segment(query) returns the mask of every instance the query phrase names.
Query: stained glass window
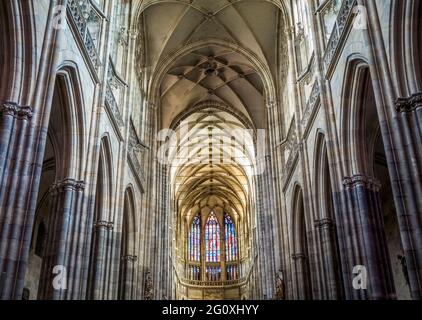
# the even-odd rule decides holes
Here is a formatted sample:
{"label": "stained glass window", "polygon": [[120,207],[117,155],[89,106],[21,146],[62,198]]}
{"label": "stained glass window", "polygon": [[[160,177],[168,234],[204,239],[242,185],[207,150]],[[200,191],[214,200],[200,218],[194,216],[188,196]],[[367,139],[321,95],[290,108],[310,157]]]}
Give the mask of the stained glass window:
{"label": "stained glass window", "polygon": [[238,269],[237,265],[230,265],[228,266],[227,267],[226,273],[227,275],[227,280],[237,280],[238,278]]}
{"label": "stained glass window", "polygon": [[214,212],[211,212],[207,220],[205,227],[205,250],[206,262],[220,262],[220,225]]}
{"label": "stained glass window", "polygon": [[200,280],[200,267],[198,266],[190,266],[189,269],[189,278],[192,280]]}
{"label": "stained glass window", "polygon": [[[212,282],[219,281],[223,279],[230,281],[239,279],[240,275],[238,260],[239,257],[237,233],[234,221],[228,213],[223,214],[223,224],[220,225],[216,212],[211,211],[206,220],[203,226],[200,212],[194,217],[189,228],[188,243],[188,259],[186,275],[189,279],[198,281],[203,280]],[[225,251],[221,252],[221,241],[224,240],[224,244]],[[223,270],[222,266],[222,261],[228,262]]]}
{"label": "stained glass window", "polygon": [[206,269],[207,281],[220,281],[221,279],[221,267],[207,266]]}
{"label": "stained glass window", "polygon": [[189,260],[191,261],[200,262],[201,246],[201,223],[200,214],[197,214],[194,218],[192,222],[190,231],[189,236],[188,246]]}
{"label": "stained glass window", "polygon": [[225,235],[226,257],[226,261],[237,261],[238,257],[237,238],[234,224],[230,216],[226,213],[224,217],[225,231]]}

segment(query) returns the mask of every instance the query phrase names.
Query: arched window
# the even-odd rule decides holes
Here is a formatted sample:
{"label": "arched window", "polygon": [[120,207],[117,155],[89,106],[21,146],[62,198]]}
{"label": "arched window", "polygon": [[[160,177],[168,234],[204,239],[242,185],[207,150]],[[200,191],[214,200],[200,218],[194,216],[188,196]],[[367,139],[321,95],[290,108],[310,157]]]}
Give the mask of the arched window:
{"label": "arched window", "polygon": [[189,254],[189,260],[195,262],[200,262],[201,248],[201,223],[200,214],[197,214],[194,218],[191,226],[188,245],[189,246],[188,250]]}
{"label": "arched window", "polygon": [[214,212],[211,212],[207,220],[205,227],[205,243],[206,247],[205,250],[206,262],[221,262],[220,255],[220,225]]}
{"label": "arched window", "polygon": [[235,261],[237,261],[238,254],[236,233],[234,224],[230,216],[226,213],[224,217],[225,231],[226,254],[226,261],[230,262]]}
{"label": "arched window", "polygon": [[[186,276],[191,280],[202,280],[214,282],[216,281],[235,280],[239,279],[239,261],[238,242],[235,224],[230,215],[226,213],[216,213],[212,210],[204,222],[204,224],[199,213],[194,217],[188,228],[189,232],[187,240],[187,255]],[[221,247],[226,248],[222,251]],[[223,221],[221,225],[219,221]],[[223,269],[224,262],[226,263]]]}

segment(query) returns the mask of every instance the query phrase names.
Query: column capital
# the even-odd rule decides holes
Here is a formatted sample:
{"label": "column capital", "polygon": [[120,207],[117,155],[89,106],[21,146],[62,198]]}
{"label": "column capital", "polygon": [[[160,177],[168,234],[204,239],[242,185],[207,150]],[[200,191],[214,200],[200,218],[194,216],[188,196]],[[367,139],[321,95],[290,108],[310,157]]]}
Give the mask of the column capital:
{"label": "column capital", "polygon": [[418,107],[422,107],[422,92],[412,94],[410,97],[402,98],[398,98],[395,103],[397,112],[401,113],[405,113],[415,111]]}
{"label": "column capital", "polygon": [[139,34],[139,30],[135,28],[132,28],[128,30],[128,34],[131,39],[135,39],[137,38]]}
{"label": "column capital", "polygon": [[136,255],[125,255],[120,258],[124,261],[131,262],[136,262],[138,258]]}
{"label": "column capital", "polygon": [[346,189],[353,189],[357,187],[361,186],[374,191],[378,191],[381,187],[381,183],[376,179],[372,177],[364,175],[356,175],[349,177],[345,177],[343,180],[343,185],[344,185]]}
{"label": "column capital", "polygon": [[329,228],[334,227],[335,225],[334,221],[330,218],[321,218],[323,219],[318,219],[314,220],[314,225],[316,229]]}
{"label": "column capital", "polygon": [[104,220],[99,220],[94,223],[94,228],[97,229],[113,230],[114,226],[114,224],[113,222],[109,222]]}
{"label": "column capital", "polygon": [[305,254],[301,253],[293,253],[295,254],[291,254],[291,258],[294,260],[303,260],[307,259],[307,256]]}
{"label": "column capital", "polygon": [[50,190],[50,192],[62,192],[65,190],[70,190],[80,192],[78,191],[83,191],[85,188],[85,182],[83,181],[78,181],[74,179],[70,178],[67,178],[56,182],[51,185]]}
{"label": "column capital", "polygon": [[268,109],[272,109],[276,107],[277,103],[277,102],[273,100],[269,100],[266,102],[266,106]]}
{"label": "column capital", "polygon": [[28,106],[21,106],[14,102],[7,101],[0,104],[0,115],[4,115],[11,116],[20,120],[28,120],[32,118],[33,114],[33,112],[32,107]]}

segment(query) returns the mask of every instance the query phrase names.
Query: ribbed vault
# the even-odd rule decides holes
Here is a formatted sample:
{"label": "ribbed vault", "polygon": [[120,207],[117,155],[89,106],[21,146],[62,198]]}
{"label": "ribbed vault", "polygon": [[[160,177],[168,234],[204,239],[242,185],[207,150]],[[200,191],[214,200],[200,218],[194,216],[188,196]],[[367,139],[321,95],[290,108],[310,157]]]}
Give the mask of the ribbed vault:
{"label": "ribbed vault", "polygon": [[246,128],[240,119],[224,110],[224,108],[218,108],[213,101],[205,101],[202,108],[191,114],[179,123],[176,132],[178,143],[169,149],[169,157],[171,165],[171,183],[179,211],[181,216],[189,220],[189,215],[194,214],[206,205],[211,209],[217,204],[234,211],[237,217],[244,217],[251,194],[251,185],[254,168],[254,131]]}
{"label": "ribbed vault", "polygon": [[[267,128],[265,108],[266,99],[276,99],[275,94],[270,97],[264,93],[274,90],[267,85],[275,86],[279,76],[280,60],[286,58],[279,55],[280,48],[285,44],[281,38],[285,28],[285,19],[281,6],[281,1],[271,0],[148,0],[140,2],[138,10],[140,14],[138,23],[142,32],[143,51],[139,59],[141,71],[151,79],[159,77],[158,84],[151,81],[149,89],[154,100],[154,104],[160,104],[160,126],[168,129],[173,119],[185,109],[206,100],[214,100],[229,105],[250,119],[256,128]],[[177,56],[179,51],[190,47],[194,49]],[[164,63],[166,65],[164,74],[160,69]],[[257,63],[262,70],[256,68]],[[266,82],[261,78],[265,76]]]}

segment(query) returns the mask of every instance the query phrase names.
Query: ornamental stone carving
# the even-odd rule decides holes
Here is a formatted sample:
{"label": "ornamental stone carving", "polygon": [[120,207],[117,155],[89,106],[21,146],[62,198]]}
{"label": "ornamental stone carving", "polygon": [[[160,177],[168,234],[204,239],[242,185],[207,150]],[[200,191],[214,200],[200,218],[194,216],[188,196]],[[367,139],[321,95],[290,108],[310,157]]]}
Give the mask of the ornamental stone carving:
{"label": "ornamental stone carving", "polygon": [[97,229],[113,230],[114,228],[114,222],[110,222],[103,220],[99,220],[94,223],[94,228]]}
{"label": "ornamental stone carving", "polygon": [[136,262],[138,258],[136,255],[124,255],[126,256],[122,256],[121,258],[123,261],[130,262]]}
{"label": "ornamental stone carving", "polygon": [[324,219],[319,219],[314,221],[314,225],[316,229],[331,228],[335,225],[333,220],[329,218],[322,218]]}
{"label": "ornamental stone carving", "polygon": [[406,98],[401,98],[397,99],[396,104],[397,113],[398,112],[402,113],[406,112],[410,112],[414,111],[418,108],[422,107],[422,92],[418,92]]}
{"label": "ornamental stone carving", "polygon": [[145,282],[144,295],[144,299],[147,300],[152,300],[153,298],[153,285],[152,276],[150,271],[146,271],[145,276]]}
{"label": "ornamental stone carving", "polygon": [[346,177],[343,181],[343,185],[344,185],[346,189],[354,189],[360,186],[371,190],[376,192],[380,190],[381,186],[380,182],[376,179],[375,178],[364,175],[355,175],[351,177]]}
{"label": "ornamental stone carving", "polygon": [[62,192],[66,190],[77,191],[77,192],[82,191],[85,189],[85,182],[81,181],[78,181],[74,179],[68,178],[67,178],[60,181],[55,182],[50,188],[50,192],[54,193],[58,193]]}
{"label": "ornamental stone carving", "polygon": [[285,284],[283,272],[284,271],[280,270],[279,271],[276,275],[276,285],[275,296],[275,300],[285,300]]}
{"label": "ornamental stone carving", "polygon": [[7,102],[2,103],[0,106],[0,115],[3,116],[10,116],[20,120],[28,120],[32,118],[33,114],[32,108],[28,106],[21,106],[16,103],[7,101]]}

